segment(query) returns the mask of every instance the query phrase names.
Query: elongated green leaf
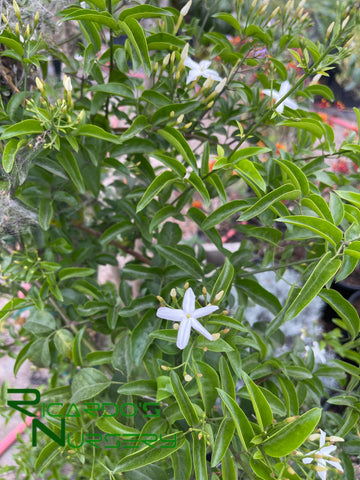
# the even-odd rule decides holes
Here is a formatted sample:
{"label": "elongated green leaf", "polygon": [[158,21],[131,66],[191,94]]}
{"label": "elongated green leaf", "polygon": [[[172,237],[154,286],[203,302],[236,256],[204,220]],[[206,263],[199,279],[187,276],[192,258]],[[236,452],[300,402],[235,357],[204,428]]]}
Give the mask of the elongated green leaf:
{"label": "elongated green leaf", "polygon": [[158,152],[154,153],[156,154],[151,155],[158,160],[166,166],[172,169],[174,173],[178,176],[183,177],[186,173],[186,169],[184,165],[174,158],[171,157],[167,155],[162,154]]}
{"label": "elongated green leaf", "polygon": [[72,398],[71,400],[74,404],[94,397],[107,388],[112,382],[100,371],[94,368],[84,368],[76,373],[73,379],[72,386],[71,384]]}
{"label": "elongated green leaf", "polygon": [[15,157],[17,152],[21,146],[22,142],[17,139],[13,138],[11,138],[7,144],[6,144],[3,152],[2,163],[4,170],[6,173],[10,173],[13,167],[15,161]]}
{"label": "elongated green leaf", "polygon": [[17,355],[14,365],[13,370],[13,371],[15,378],[18,372],[18,371],[27,358],[27,353],[31,346],[33,342],[31,341],[30,341],[21,349]]}
{"label": "elongated green leaf", "polygon": [[[248,158],[257,155],[269,152],[272,149],[265,147],[245,147],[233,153],[229,159],[230,160],[231,158],[231,163],[237,162],[238,161],[244,158]],[[216,162],[213,168],[215,168],[218,162]]]}
{"label": "elongated green leaf", "polygon": [[184,40],[171,34],[164,32],[156,33],[147,37],[147,41],[149,50],[168,50],[172,47],[178,48],[182,50],[186,43]]}
{"label": "elongated green leaf", "polygon": [[211,460],[211,467],[213,468],[221,461],[225,454],[228,449],[229,445],[233,438],[235,430],[235,425],[233,420],[229,417],[225,417],[221,423],[216,437],[215,443]]}
{"label": "elongated green leaf", "polygon": [[210,196],[205,185],[202,180],[195,172],[191,172],[188,181],[196,190],[200,195],[204,201],[206,207],[209,207],[210,203]]}
{"label": "elongated green leaf", "polygon": [[150,76],[151,72],[151,65],[148,48],[144,32],[142,28],[134,16],[129,16],[123,21],[119,21],[119,25],[122,30],[126,33],[130,41],[142,63],[144,70],[147,76]]}
{"label": "elongated green leaf", "polygon": [[225,404],[228,410],[234,421],[237,433],[244,448],[247,451],[250,443],[254,435],[253,429],[247,417],[243,411],[239,406],[236,401],[229,396],[226,392],[220,389],[217,389],[218,393]]}
{"label": "elongated green leaf", "polygon": [[294,189],[293,185],[289,184],[284,184],[286,185],[281,186],[262,197],[257,202],[242,213],[238,220],[241,221],[246,221],[260,214],[270,207],[275,203],[284,199],[296,199],[300,196],[300,191]]}
{"label": "elongated green leaf", "polygon": [[195,478],[201,480],[206,480],[208,477],[207,472],[206,449],[206,439],[203,434],[200,439],[198,436],[198,432],[192,432],[193,444],[193,459],[195,474]]}
{"label": "elongated green leaf", "polygon": [[[102,84],[94,85],[88,88],[89,91],[102,92],[110,95],[133,99],[134,95],[133,91],[128,85],[121,83],[110,82],[106,84]],[[85,125],[80,128],[88,127],[92,127],[95,125]],[[120,139],[117,137],[118,141]],[[140,116],[140,118],[142,117],[144,116]],[[101,127],[96,127],[99,128]]]}
{"label": "elongated green leaf", "polygon": [[239,31],[241,27],[239,23],[234,16],[228,13],[219,12],[221,13],[216,13],[212,15],[212,17],[220,19],[231,25],[235,30]]}
{"label": "elongated green leaf", "polygon": [[5,45],[9,48],[13,50],[19,55],[22,57],[24,53],[24,51],[23,47],[20,42],[17,41],[11,38],[1,35],[0,38],[0,44],[4,44]]}
{"label": "elongated green leaf", "polygon": [[304,196],[308,195],[309,191],[309,183],[306,176],[300,168],[294,163],[284,159],[274,159],[286,173],[289,177],[293,184],[295,188],[301,191]]}
{"label": "elongated green leaf", "polygon": [[260,427],[262,430],[266,427],[272,424],[273,420],[273,416],[270,405],[268,403],[264,395],[260,389],[251,379],[244,371],[242,377],[244,381],[250,397],[256,417]]}
{"label": "elongated green leaf", "polygon": [[161,129],[157,132],[174,147],[183,157],[189,165],[193,168],[194,172],[198,172],[197,164],[195,156],[192,150],[181,133],[176,129],[172,127],[166,127],[163,129]]}
{"label": "elongated green leaf", "polygon": [[146,309],[151,309],[155,308],[158,304],[157,298],[153,295],[146,295],[146,296],[139,298],[134,299],[131,303],[129,307],[122,308],[119,312],[119,316],[126,317],[132,316]]}
{"label": "elongated green leaf", "polygon": [[282,307],[277,297],[260,285],[257,281],[249,279],[245,279],[243,280],[239,280],[236,286],[242,290],[251,298],[258,304],[269,309],[275,316],[279,313]]}
{"label": "elongated green leaf", "polygon": [[302,204],[307,207],[308,207],[318,214],[318,216],[330,222],[331,223],[335,223],[328,205],[324,198],[317,194],[313,194],[302,200]]}
{"label": "elongated green leaf", "polygon": [[194,112],[201,104],[201,102],[191,101],[192,102],[187,102],[176,104],[172,104],[166,105],[160,108],[152,115],[151,120],[151,124],[156,125],[163,122],[167,122],[171,119],[170,114],[175,119],[182,114],[185,114],[190,112]]}
{"label": "elongated green leaf", "polygon": [[149,126],[146,115],[138,115],[132,123],[130,127],[121,135],[121,141],[125,141],[138,135],[142,130],[146,129]]}
{"label": "elongated green leaf", "polygon": [[156,396],[156,392],[157,386],[155,380],[138,380],[129,382],[121,386],[117,391],[119,394],[146,396]]}
{"label": "elongated green leaf", "polygon": [[62,450],[60,446],[55,441],[51,441],[42,449],[37,458],[35,464],[35,468],[36,472],[40,473],[41,472],[54,460],[57,455],[61,453]]}
{"label": "elongated green leaf", "polygon": [[[162,437],[162,439],[154,443],[153,444],[124,457],[118,464],[113,471],[114,473],[121,472],[125,472],[135,470],[147,465],[152,464],[169,456],[182,447],[185,442],[185,438],[182,433],[177,432]],[[164,448],[164,444],[171,441],[174,446]]]}
{"label": "elongated green leaf", "polygon": [[155,247],[159,254],[169,261],[172,265],[173,263],[186,272],[186,273],[195,278],[201,278],[203,275],[202,269],[196,259],[180,250],[175,248],[162,245],[156,245]]}
{"label": "elongated green leaf", "polygon": [[221,387],[231,398],[235,399],[236,397],[235,384],[231,374],[229,366],[224,356],[221,356],[219,364],[219,370],[221,381]]}
{"label": "elongated green leaf", "polygon": [[267,440],[262,443],[262,447],[266,453],[270,456],[278,458],[289,454],[295,450],[303,444],[309,435],[313,432],[321,417],[321,408],[313,408],[278,431]]}
{"label": "elongated green leaf", "polygon": [[31,119],[27,119],[13,125],[6,127],[0,138],[2,140],[8,139],[14,137],[18,137],[22,135],[43,133],[43,128],[41,125],[39,120]]}
{"label": "elongated green leaf", "polygon": [[348,255],[357,259],[358,261],[360,258],[360,241],[356,240],[352,242],[344,249],[344,254]]}
{"label": "elongated green leaf", "polygon": [[139,202],[137,206],[136,213],[137,213],[144,209],[161,191],[164,188],[170,183],[174,181],[176,177],[173,173],[169,171],[165,171],[155,178],[148,188],[146,190],[144,194]]}
{"label": "elongated green leaf", "polygon": [[121,138],[106,131],[100,127],[95,125],[89,125],[84,125],[79,128],[76,132],[76,135],[83,136],[88,136],[96,138],[110,142],[120,144],[121,142]]}
{"label": "elongated green leaf", "polygon": [[198,372],[202,374],[200,378],[196,376],[201,397],[206,411],[209,416],[211,411],[211,410],[215,403],[217,396],[216,388],[220,386],[218,375],[215,369],[203,362],[198,361],[196,364]]}
{"label": "elongated green leaf", "polygon": [[52,204],[48,199],[44,198],[40,200],[39,209],[39,221],[41,228],[45,231],[49,229],[50,223],[54,213],[54,210]]}
{"label": "elongated green leaf", "polygon": [[159,328],[161,323],[161,319],[156,316],[153,310],[146,311],[146,313],[138,324],[137,324],[132,333],[130,341],[130,350],[134,365],[138,366],[141,362],[146,352],[153,340],[149,334],[153,331]]}
{"label": "elongated green leaf", "polygon": [[192,469],[192,464],[191,451],[190,444],[188,440],[186,440],[183,446],[174,453],[171,456],[174,474],[174,480],[190,480]]}
{"label": "elongated green leaf", "polygon": [[247,204],[246,200],[233,200],[221,206],[216,210],[209,215],[203,222],[201,226],[202,229],[206,230],[215,226],[216,226],[242,209],[246,208]]}
{"label": "elongated green leaf", "polygon": [[123,21],[130,17],[137,19],[146,18],[151,18],[165,16],[173,16],[172,12],[162,8],[157,7],[150,5],[143,4],[130,8],[126,8],[122,10],[119,16],[119,21]]}
{"label": "elongated green leaf", "polygon": [[238,473],[234,457],[230,450],[227,450],[222,461],[222,479],[225,480],[237,480],[238,478]]}
{"label": "elongated green leaf", "polygon": [[176,217],[179,215],[178,211],[175,207],[171,205],[167,205],[156,212],[156,213],[152,219],[149,228],[149,232],[151,232],[156,228],[164,221],[168,218],[171,217]]}
{"label": "elongated green leaf", "polygon": [[196,426],[199,422],[199,418],[196,411],[185,390],[181,383],[181,382],[177,374],[172,370],[170,373],[171,384],[173,389],[175,398],[182,413],[185,419],[190,426]]}
{"label": "elongated green leaf", "polygon": [[336,246],[343,239],[343,234],[341,230],[332,223],[324,219],[310,216],[302,215],[295,215],[291,216],[281,217],[276,221],[293,224],[300,227],[310,230],[329,241],[332,245]]}
{"label": "elongated green leaf", "polygon": [[222,291],[224,291],[223,299],[227,293],[231,286],[234,275],[234,268],[227,257],[223,266],[216,281],[211,294],[210,302],[212,302],[217,294]]}
{"label": "elongated green leaf", "polygon": [[106,245],[114,239],[121,233],[129,229],[129,227],[132,228],[132,224],[129,220],[125,220],[121,222],[114,225],[113,225],[107,229],[105,231],[100,238],[99,241],[102,245]]}
{"label": "elongated green leaf", "polygon": [[84,277],[93,275],[95,272],[95,270],[91,268],[79,267],[69,267],[61,270],[58,275],[59,275],[60,282],[61,281],[67,280],[68,278],[79,277]]}
{"label": "elongated green leaf", "polygon": [[327,282],[333,278],[341,264],[341,260],[335,257],[331,257],[331,252],[327,252],[315,267],[308,279],[289,307],[285,306],[283,310],[270,323],[267,329],[267,334],[270,335],[276,331],[282,324],[298,315],[316,296]]}
{"label": "elongated green leaf", "polygon": [[329,206],[332,216],[334,220],[334,224],[337,225],[341,222],[344,217],[344,212],[345,214],[343,202],[340,199],[335,193],[331,192],[330,193],[330,199]]}
{"label": "elongated green leaf", "polygon": [[102,431],[107,433],[120,434],[132,434],[132,433],[136,434],[140,432],[137,429],[120,423],[115,418],[106,416],[107,417],[101,417],[97,420],[96,424],[98,428]]}
{"label": "elongated green leaf", "polygon": [[223,204],[227,202],[227,198],[226,191],[224,187],[223,183],[218,175],[214,172],[213,171],[212,175],[206,178],[206,182],[211,184],[216,190]]}
{"label": "elongated green leaf", "polygon": [[118,25],[116,21],[109,13],[105,12],[100,12],[96,10],[79,8],[74,6],[63,10],[58,14],[66,20],[79,20],[77,21],[87,20],[98,23],[102,25],[105,25],[114,30],[118,30]]}
{"label": "elongated green leaf", "polygon": [[234,165],[236,171],[243,177],[245,181],[251,185],[254,184],[258,187],[264,192],[266,191],[266,184],[256,168],[255,164],[247,159],[242,159]]}
{"label": "elongated green leaf", "polygon": [[305,130],[311,133],[320,139],[323,135],[324,134],[324,130],[322,125],[319,121],[312,119],[303,119],[298,121],[294,120],[288,120],[284,121],[279,124],[281,126],[287,126],[297,128],[301,130]]}
{"label": "elongated green leaf", "polygon": [[360,208],[360,193],[350,191],[336,190],[335,193],[341,198],[351,203],[357,207]]}
{"label": "elongated green leaf", "polygon": [[304,90],[304,93],[309,94],[312,96],[315,95],[320,95],[325,98],[331,102],[335,101],[334,95],[331,89],[325,85],[315,84],[317,85],[311,85],[307,86]]}
{"label": "elongated green leaf", "polygon": [[59,163],[64,169],[80,193],[85,193],[85,187],[84,183],[77,161],[71,151],[65,148],[61,148],[61,152],[59,152],[56,156]]}
{"label": "elongated green leaf", "polygon": [[359,316],[354,306],[349,303],[339,292],[331,289],[323,289],[319,295],[322,299],[330,305],[338,314],[343,321],[346,326],[347,331],[349,332],[353,339],[359,334],[360,330],[360,321]]}

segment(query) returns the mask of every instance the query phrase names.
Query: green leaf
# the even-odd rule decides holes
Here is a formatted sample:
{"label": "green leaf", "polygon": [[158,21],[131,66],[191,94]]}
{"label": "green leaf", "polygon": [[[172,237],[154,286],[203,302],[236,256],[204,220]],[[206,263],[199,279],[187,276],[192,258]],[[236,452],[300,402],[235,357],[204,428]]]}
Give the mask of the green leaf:
{"label": "green leaf", "polygon": [[250,397],[257,420],[262,431],[266,427],[271,425],[273,421],[273,416],[271,408],[264,395],[260,389],[251,379],[244,371],[242,377],[244,381]]}
{"label": "green leaf", "polygon": [[210,176],[206,178],[206,182],[211,184],[216,190],[223,204],[227,202],[227,198],[226,191],[224,187],[224,185],[219,176],[219,175],[214,172]]}
{"label": "green leaf", "polygon": [[161,323],[161,319],[156,316],[153,310],[149,310],[143,317],[133,330],[130,341],[131,350],[131,358],[133,359],[133,363],[137,366],[140,364],[146,352],[153,340],[149,335],[153,331],[159,328]]}
{"label": "green leaf", "polygon": [[214,447],[211,459],[211,467],[214,468],[221,461],[229,447],[234,435],[235,429],[235,425],[233,420],[229,417],[225,417],[222,421],[219,428],[216,438]]}
{"label": "green leaf", "polygon": [[69,267],[61,270],[58,275],[59,276],[59,280],[62,281],[75,277],[84,277],[93,275],[96,271],[95,270],[91,268],[79,267]]}
{"label": "green leaf", "polygon": [[174,392],[174,396],[181,411],[188,425],[193,426],[197,425],[199,422],[199,418],[194,407],[187,394],[176,372],[172,370],[170,373],[170,378],[172,387]]}
{"label": "green leaf", "polygon": [[318,95],[319,95],[325,98],[331,102],[334,102],[335,98],[333,93],[331,89],[325,85],[322,85],[318,84],[316,85],[310,85],[305,88],[304,91],[305,94],[310,94],[311,96]]}
{"label": "green leaf", "polygon": [[294,216],[279,217],[277,221],[296,225],[296,226],[310,230],[330,242],[335,247],[342,241],[343,235],[342,231],[332,223],[324,219],[311,216],[301,215],[292,215]]}
{"label": "green leaf", "polygon": [[210,203],[210,197],[205,185],[204,184],[202,180],[195,172],[191,172],[190,177],[189,175],[188,181],[196,190],[200,195],[204,201],[206,207],[209,207]]}
{"label": "green leaf", "polygon": [[277,317],[274,318],[270,323],[267,329],[267,334],[272,335],[282,324],[298,315],[315,297],[329,280],[331,280],[337,271],[341,264],[341,260],[335,257],[331,257],[331,252],[327,252],[318,263],[313,270],[307,281],[289,307],[285,306]]}
{"label": "green leaf", "polygon": [[125,141],[138,135],[142,130],[146,129],[149,126],[146,115],[138,115],[132,123],[130,127],[121,135],[121,141]]}
{"label": "green leaf", "polygon": [[66,357],[71,357],[74,341],[74,337],[72,333],[68,330],[64,329],[59,329],[56,333],[54,337],[54,343],[57,350],[60,354]]}
{"label": "green leaf", "polygon": [[84,183],[77,161],[71,151],[63,147],[60,152],[56,156],[59,163],[64,169],[80,193],[85,193],[85,187]]}
{"label": "green leaf", "polygon": [[96,369],[92,368],[83,368],[74,375],[71,387],[72,396],[71,401],[73,403],[78,403],[87,400],[96,396],[110,386],[111,382],[102,372]]}
{"label": "green leaf", "polygon": [[349,245],[345,248],[343,253],[346,255],[348,255],[357,259],[358,261],[360,258],[360,241],[356,240],[348,244]]}
{"label": "green leaf", "polygon": [[172,454],[171,457],[174,474],[174,480],[190,480],[192,469],[192,461],[191,454],[190,445],[188,440],[186,440],[182,447]]}
{"label": "green leaf", "polygon": [[130,17],[137,19],[146,18],[155,18],[163,16],[173,16],[172,12],[168,10],[150,5],[143,4],[130,8],[126,8],[121,11],[119,17],[119,21],[123,21]]}
{"label": "green leaf", "polygon": [[313,408],[278,431],[268,439],[262,443],[262,447],[266,454],[272,457],[276,457],[277,458],[288,455],[301,446],[313,431],[320,420],[322,412],[320,408]]}
{"label": "green leaf", "polygon": [[0,39],[0,44],[4,44],[5,45],[12,50],[14,50],[18,55],[22,57],[24,55],[24,51],[23,47],[20,42],[6,36],[2,36],[1,34]]}
{"label": "green leaf", "polygon": [[229,396],[226,392],[220,389],[217,389],[218,393],[225,404],[235,424],[236,430],[244,449],[247,451],[251,441],[254,435],[253,429],[247,417],[236,401]]}
{"label": "green leaf", "polygon": [[83,347],[82,340],[87,326],[83,326],[78,332],[75,337],[75,340],[73,346],[73,350],[72,354],[73,360],[75,366],[82,366],[83,364]]}
{"label": "green leaf", "polygon": [[307,131],[311,133],[320,139],[323,135],[324,134],[324,130],[323,125],[319,121],[312,119],[306,118],[308,119],[296,120],[287,120],[280,123],[279,126],[286,126],[293,127],[298,129]]}
{"label": "green leaf", "polygon": [[209,215],[203,222],[201,226],[202,229],[206,230],[216,226],[239,211],[247,206],[247,202],[244,200],[233,200],[221,206],[216,210]]}
{"label": "green leaf", "polygon": [[326,201],[321,196],[316,194],[312,194],[307,198],[302,199],[302,205],[311,209],[320,217],[330,222],[331,223],[335,223],[330,210]]}
{"label": "green leaf", "polygon": [[87,124],[89,125],[85,125],[81,126],[77,131],[76,129],[76,135],[81,136],[87,136],[100,139],[103,140],[114,143],[121,144],[121,137],[112,134],[106,131],[102,128],[98,126]]}
{"label": "green leaf", "polygon": [[99,239],[99,242],[104,246],[111,242],[113,240],[121,233],[127,230],[129,230],[129,227],[132,228],[132,223],[128,220],[123,220],[123,221],[112,226],[106,229]]}
{"label": "green leaf", "polygon": [[156,212],[151,221],[149,228],[149,232],[151,232],[155,229],[164,221],[168,218],[171,217],[176,217],[179,215],[178,211],[175,207],[171,205],[167,205]]}
{"label": "green leaf", "polygon": [[46,231],[49,229],[51,220],[53,216],[54,212],[54,210],[52,204],[47,198],[43,198],[40,202],[39,207],[39,222],[42,229]]}
{"label": "green leaf", "polygon": [[46,468],[51,464],[57,455],[62,451],[61,447],[54,441],[50,441],[41,451],[38,456],[35,463],[35,471],[38,473],[42,472]]}
{"label": "green leaf", "polygon": [[136,381],[129,382],[125,384],[118,388],[117,393],[128,395],[145,396],[156,396],[157,386],[156,381],[152,380],[134,380]]}
{"label": "green leaf", "polygon": [[344,212],[345,214],[343,202],[340,199],[335,193],[331,192],[330,193],[330,197],[329,206],[334,222],[335,225],[341,224],[340,223],[344,217]]}
{"label": "green leaf", "polygon": [[136,213],[137,213],[144,209],[154,198],[156,196],[170,183],[174,181],[176,177],[173,173],[169,171],[164,171],[160,175],[156,177],[146,190],[143,195],[137,206]]}
{"label": "green leaf", "polygon": [[159,254],[169,261],[172,266],[174,264],[178,267],[183,270],[192,277],[197,278],[202,278],[203,274],[202,270],[197,260],[188,254],[176,248],[162,245],[156,245],[155,247]]}
{"label": "green leaf", "polygon": [[16,358],[13,369],[14,374],[15,378],[18,372],[18,371],[27,358],[27,353],[33,342],[31,341],[30,341],[19,351],[16,357]]}
{"label": "green leaf", "polygon": [[254,183],[258,187],[264,192],[266,191],[266,184],[255,166],[255,164],[247,159],[242,159],[234,165],[235,169],[251,187]]}
{"label": "green leaf", "polygon": [[128,434],[138,434],[139,432],[138,430],[132,427],[122,424],[112,417],[102,417],[97,420],[96,425],[101,431],[112,434],[121,434],[119,435]]}
{"label": "green leaf", "polygon": [[129,307],[122,308],[119,312],[119,316],[124,317],[128,317],[133,316],[138,313],[146,309],[154,309],[158,304],[157,298],[153,295],[146,295],[146,296],[139,298],[134,299],[131,303]]}
{"label": "green leaf", "polygon": [[107,364],[111,363],[113,352],[111,351],[94,351],[92,352],[91,352],[86,355],[86,359],[89,365],[90,366],[94,366]]}
{"label": "green leaf", "polygon": [[295,188],[296,189],[301,191],[302,195],[306,196],[309,192],[309,183],[306,176],[300,168],[294,163],[284,159],[274,159],[280,166],[283,171],[285,171],[289,178],[292,182]]}
{"label": "green leaf", "polygon": [[253,205],[244,211],[241,215],[238,220],[241,221],[246,221],[252,218],[257,216],[269,208],[275,203],[280,201],[284,199],[296,199],[300,196],[300,191],[294,189],[293,185],[289,184],[286,184],[272,191],[261,198]]}
{"label": "green leaf", "polygon": [[15,160],[16,154],[21,146],[22,146],[22,141],[13,138],[6,144],[3,152],[2,163],[4,170],[6,173],[10,173],[12,170]]}
{"label": "green leaf", "polygon": [[250,157],[269,152],[272,150],[267,147],[246,147],[241,149],[234,152],[229,158],[230,159],[222,158],[220,159],[214,164],[213,169],[216,169],[223,165],[231,163],[232,165],[242,159]]}
{"label": "green leaf", "polygon": [[231,25],[235,30],[240,31],[241,27],[239,23],[234,16],[228,13],[219,12],[212,15],[213,18],[217,18],[222,20]]}
{"label": "green leaf", "polygon": [[119,26],[127,35],[131,44],[134,48],[137,54],[140,59],[144,69],[146,75],[150,77],[151,71],[151,65],[148,48],[144,32],[142,28],[134,16],[127,16],[124,22],[119,19]]}
{"label": "green leaf", "polygon": [[[113,471],[113,473],[130,471],[138,469],[146,465],[152,464],[169,456],[182,447],[185,442],[185,438],[182,433],[175,432],[169,435],[163,436],[161,440],[152,444],[152,446],[147,446],[142,449],[124,457],[118,464]],[[173,440],[174,446],[164,448],[164,442]]]}
{"label": "green leaf", "polygon": [[224,291],[224,295],[223,295],[221,300],[223,300],[231,286],[234,275],[234,268],[227,257],[223,266],[215,283],[211,293],[210,302],[212,302],[217,294],[222,291]]}
{"label": "green leaf", "polygon": [[215,369],[209,365],[203,362],[196,362],[197,372],[202,374],[202,377],[196,377],[196,378],[200,393],[207,415],[210,415],[211,410],[214,405],[218,395],[216,390],[220,385],[218,375]]}
{"label": "green leaf", "polygon": [[219,367],[219,372],[221,380],[221,387],[225,392],[229,394],[231,398],[235,399],[236,398],[236,394],[234,381],[231,374],[229,366],[224,356],[220,356]]}
{"label": "green leaf", "polygon": [[282,307],[277,297],[268,291],[263,287],[256,281],[251,279],[242,279],[244,280],[239,280],[235,286],[239,288],[245,292],[247,296],[253,299],[257,304],[269,309],[276,316],[280,311]]}
{"label": "green leaf", "polygon": [[24,325],[25,329],[35,335],[47,335],[53,332],[56,328],[56,323],[54,318],[52,314],[46,311],[33,310],[28,317]]}
{"label": "green leaf", "polygon": [[147,41],[149,50],[168,50],[172,47],[179,49],[183,49],[186,43],[184,40],[171,34],[164,32],[156,33],[148,36]]}
{"label": "green leaf", "polygon": [[159,135],[160,135],[172,145],[183,157],[188,164],[193,168],[194,172],[198,172],[197,164],[195,156],[191,148],[183,136],[180,131],[172,127],[166,127],[163,129],[158,130]]}
{"label": "green leaf", "polygon": [[9,138],[16,137],[23,135],[32,134],[38,134],[43,133],[43,128],[38,120],[32,119],[27,119],[13,125],[6,127],[0,138],[1,140],[5,140]]}
{"label": "green leaf", "polygon": [[100,12],[96,10],[91,9],[87,9],[79,8],[74,6],[63,10],[57,14],[62,17],[64,17],[64,20],[76,20],[78,21],[87,20],[101,24],[106,26],[114,30],[118,30],[118,25],[115,19],[107,12]]}
{"label": "green leaf", "polygon": [[206,448],[206,438],[203,434],[199,440],[198,436],[198,432],[192,432],[193,444],[193,461],[195,473],[195,478],[201,480],[205,480],[208,478],[207,471]]}
{"label": "green leaf", "polygon": [[319,295],[323,300],[331,306],[333,310],[335,310],[343,321],[345,325],[347,330],[350,334],[353,339],[359,334],[360,330],[360,321],[359,316],[356,310],[352,304],[341,295],[338,291],[330,289],[323,289]]}
{"label": "green leaf", "polygon": [[151,156],[158,160],[166,166],[172,169],[175,174],[180,177],[184,177],[186,173],[186,169],[184,165],[177,160],[172,157],[157,152]]}

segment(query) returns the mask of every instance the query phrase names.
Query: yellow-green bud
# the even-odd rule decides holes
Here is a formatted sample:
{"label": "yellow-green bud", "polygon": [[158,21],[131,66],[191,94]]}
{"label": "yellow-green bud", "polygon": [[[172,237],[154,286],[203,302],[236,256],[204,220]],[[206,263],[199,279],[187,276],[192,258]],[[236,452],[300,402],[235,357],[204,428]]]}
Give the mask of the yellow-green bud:
{"label": "yellow-green bud", "polygon": [[190,9],[192,4],[192,0],[189,0],[180,11],[180,15],[184,17],[187,15]]}
{"label": "yellow-green bud", "polygon": [[189,282],[186,282],[184,285],[184,290],[187,290],[189,287]]}
{"label": "yellow-green bud", "polygon": [[17,17],[20,22],[21,20],[21,16],[19,7],[16,1],[17,0],[13,0],[13,6],[16,16]]}
{"label": "yellow-green bud", "polygon": [[34,18],[34,27],[35,29],[37,25],[39,20],[39,12],[37,11]]}
{"label": "yellow-green bud", "polygon": [[184,118],[184,114],[181,114],[178,118],[176,122],[176,124],[178,124],[182,123],[182,122]]}

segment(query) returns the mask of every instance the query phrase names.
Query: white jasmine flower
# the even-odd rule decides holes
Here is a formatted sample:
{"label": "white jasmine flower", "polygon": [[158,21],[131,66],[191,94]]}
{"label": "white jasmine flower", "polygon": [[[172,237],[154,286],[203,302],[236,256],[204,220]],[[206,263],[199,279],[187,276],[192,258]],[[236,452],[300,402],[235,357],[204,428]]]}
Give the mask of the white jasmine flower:
{"label": "white jasmine flower", "polygon": [[308,464],[315,460],[316,460],[318,468],[320,467],[317,473],[322,480],[326,480],[327,474],[327,463],[338,470],[343,474],[343,470],[339,461],[330,455],[335,449],[336,451],[336,446],[332,445],[328,446],[324,446],[326,438],[326,433],[320,429],[320,433],[319,450],[315,450],[308,453],[302,460],[303,464]]}
{"label": "white jasmine flower", "polygon": [[186,84],[188,84],[195,80],[201,76],[207,78],[211,77],[215,81],[220,81],[221,83],[222,79],[215,70],[209,68],[212,61],[204,60],[199,63],[196,62],[187,57],[184,62],[184,65],[190,68],[190,71],[187,78]]}
{"label": "white jasmine flower", "polygon": [[[266,95],[271,96],[274,100],[275,98],[276,103],[287,94],[291,87],[290,83],[287,80],[281,84],[280,89],[279,91],[272,90],[266,89],[261,91]],[[284,109],[284,105],[294,110],[298,108],[298,106],[296,102],[288,98],[286,98],[281,104],[276,107],[276,111],[279,113],[282,113]]]}
{"label": "white jasmine flower", "polygon": [[179,349],[184,349],[188,343],[190,336],[191,328],[193,328],[209,340],[213,340],[212,336],[197,319],[210,314],[219,308],[218,306],[210,305],[197,309],[195,309],[195,295],[192,289],[188,288],[185,293],[183,300],[182,309],[176,309],[165,307],[160,307],[157,311],[156,315],[160,318],[181,323],[180,324],[176,344]]}

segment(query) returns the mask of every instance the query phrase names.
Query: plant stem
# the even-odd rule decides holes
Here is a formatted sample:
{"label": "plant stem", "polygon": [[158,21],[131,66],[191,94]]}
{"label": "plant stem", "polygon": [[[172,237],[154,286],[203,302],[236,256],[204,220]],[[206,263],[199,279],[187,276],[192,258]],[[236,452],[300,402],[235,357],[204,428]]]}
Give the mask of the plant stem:
{"label": "plant stem", "polygon": [[282,265],[273,266],[268,268],[256,270],[249,272],[247,272],[236,274],[241,277],[244,276],[250,276],[255,274],[269,271],[273,271],[278,269],[292,267],[290,266],[297,265],[307,263],[309,263],[320,260],[323,257],[315,257],[317,258],[310,259],[306,259]]}

